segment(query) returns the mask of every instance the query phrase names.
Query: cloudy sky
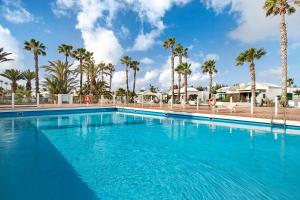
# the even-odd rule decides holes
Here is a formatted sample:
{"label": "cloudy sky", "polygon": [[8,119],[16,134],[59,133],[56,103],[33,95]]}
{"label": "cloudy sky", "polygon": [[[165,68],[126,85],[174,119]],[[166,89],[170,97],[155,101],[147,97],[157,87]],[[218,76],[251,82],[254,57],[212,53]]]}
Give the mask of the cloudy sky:
{"label": "cloudy sky", "polygon": [[[225,84],[244,83],[250,82],[248,66],[235,67],[235,57],[242,51],[251,47],[259,48],[264,47],[268,54],[256,63],[257,81],[280,84],[280,60],[279,17],[266,18],[262,8],[264,0],[44,0],[40,1],[34,0],[0,0],[0,46],[13,53],[14,62],[0,64],[0,72],[7,68],[33,69],[33,56],[22,49],[24,41],[34,38],[44,43],[47,47],[47,56],[40,58],[40,64],[46,64],[48,60],[64,59],[57,53],[57,45],[64,43],[73,45],[75,48],[82,47],[94,52],[94,57],[97,62],[105,61],[114,63],[117,69],[113,82],[114,89],[125,85],[124,67],[119,62],[121,56],[127,55],[141,61],[141,70],[138,74],[137,87],[141,88],[146,87],[150,84],[163,88],[169,88],[170,74],[168,61],[170,52],[162,48],[162,42],[170,36],[175,37],[176,41],[189,48],[189,61],[192,65],[192,74],[189,79],[189,84],[195,86],[207,86],[207,77],[201,73],[200,67],[204,60],[210,58],[216,59],[219,73],[214,77],[216,82]],[[300,10],[295,14],[287,18],[289,42],[289,76],[295,78],[296,84],[300,84]]]}

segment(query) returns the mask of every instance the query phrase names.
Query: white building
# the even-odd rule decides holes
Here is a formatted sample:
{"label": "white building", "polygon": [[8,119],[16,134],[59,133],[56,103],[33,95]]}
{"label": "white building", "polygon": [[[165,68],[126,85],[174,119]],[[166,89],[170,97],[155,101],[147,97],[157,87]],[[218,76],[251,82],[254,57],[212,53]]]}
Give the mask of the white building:
{"label": "white building", "polygon": [[[223,87],[217,90],[217,97],[222,100],[229,100],[230,97],[233,97],[233,100],[239,102],[250,102],[251,96],[251,86],[250,84],[246,85],[240,84],[242,85],[236,86]],[[277,85],[269,83],[266,83],[256,82],[256,102],[259,103],[263,101],[265,102],[268,101],[274,101],[276,97],[280,97],[281,95],[281,87]],[[289,100],[295,100],[299,98],[293,93],[299,88],[288,88],[288,96]]]}
{"label": "white building", "polygon": [[[188,101],[194,102],[195,101],[199,98],[199,101],[202,102],[207,102],[209,97],[209,93],[206,91],[199,91],[195,88],[189,87],[187,89],[187,96]],[[178,97],[178,92],[179,92],[180,96],[180,100],[182,100],[184,99],[185,91],[183,86],[179,91],[178,90],[179,89],[174,89],[174,95],[176,100]],[[169,98],[172,94],[172,92],[171,90],[168,93]]]}

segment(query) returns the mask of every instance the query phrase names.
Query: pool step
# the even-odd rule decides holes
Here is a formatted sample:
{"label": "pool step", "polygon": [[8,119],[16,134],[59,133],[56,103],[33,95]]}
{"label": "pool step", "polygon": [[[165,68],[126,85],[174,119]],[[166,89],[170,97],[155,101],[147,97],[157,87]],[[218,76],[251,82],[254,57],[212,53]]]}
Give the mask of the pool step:
{"label": "pool step", "polygon": [[283,120],[272,119],[271,122],[271,127],[274,128],[286,128],[286,122],[287,121]]}

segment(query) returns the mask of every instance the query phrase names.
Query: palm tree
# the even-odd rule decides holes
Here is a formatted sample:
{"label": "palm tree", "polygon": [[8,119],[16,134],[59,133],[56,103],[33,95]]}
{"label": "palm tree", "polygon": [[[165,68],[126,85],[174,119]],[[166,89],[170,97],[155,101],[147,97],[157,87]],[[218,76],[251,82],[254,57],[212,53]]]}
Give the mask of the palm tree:
{"label": "palm tree", "polygon": [[109,63],[107,66],[108,73],[110,77],[109,84],[109,90],[111,93],[112,85],[112,79],[113,73],[115,70],[115,68],[113,64]]}
{"label": "palm tree", "polygon": [[[77,48],[79,49],[74,50],[72,54],[72,56],[78,60],[79,62],[79,71],[78,69],[80,76],[80,87],[79,94],[82,95],[82,91],[83,75],[83,64],[86,54],[86,49],[82,48]],[[81,97],[80,100],[81,102]]]}
{"label": "palm tree", "polygon": [[91,72],[90,74],[91,65],[94,65],[95,63],[93,56],[93,52],[86,51],[85,57],[84,70],[86,72],[87,78],[87,92],[88,90],[90,95],[91,93],[91,86],[90,88],[91,84],[90,76]]}
{"label": "palm tree", "polygon": [[174,103],[174,59],[175,55],[174,48],[175,42],[175,38],[171,38],[173,37],[170,38],[163,42],[163,48],[168,49],[170,50],[171,58],[171,80],[172,80],[171,84],[172,98],[172,103]]}
{"label": "palm tree", "polygon": [[202,73],[208,73],[209,77],[209,98],[211,98],[212,94],[212,78],[213,74],[216,74],[218,72],[216,68],[216,61],[214,60],[208,60],[204,62],[201,68],[202,69]]}
{"label": "palm tree", "polygon": [[[89,74],[90,82],[90,93],[94,95],[96,95],[97,87],[97,76],[102,69],[100,69],[100,65],[95,64],[95,62],[93,59],[90,63],[89,61],[89,72],[90,76]],[[101,78],[101,82],[105,82],[102,80]]]}
{"label": "palm tree", "polygon": [[[179,58],[179,65],[183,64],[182,63],[182,58],[185,57],[187,58],[188,54],[188,48],[184,48],[181,44],[177,44],[174,50],[175,57],[176,56],[180,57]],[[178,75],[178,94],[180,93],[180,89],[181,85],[180,87],[181,77],[181,73],[177,71]],[[177,96],[179,102],[180,99],[180,95]],[[175,70],[176,72],[176,69]]]}
{"label": "palm tree", "polygon": [[158,91],[158,88],[151,84],[149,86],[149,91],[155,93],[159,92]]}
{"label": "palm tree", "polygon": [[45,49],[46,51],[46,46],[42,43],[34,39],[29,40],[31,41],[25,41],[24,45],[24,49],[29,51],[33,53],[34,57],[35,67],[35,78],[36,82],[35,84],[36,96],[39,92],[39,68],[38,59],[39,55],[45,56],[46,54]]}
{"label": "palm tree", "polygon": [[68,57],[72,55],[72,51],[73,47],[70,45],[64,44],[60,44],[62,45],[58,46],[58,52],[64,54],[65,56],[65,61],[68,65]]}
{"label": "palm tree", "polygon": [[181,86],[181,75],[183,75],[183,71],[182,66],[180,63],[176,68],[175,71],[177,72],[178,76],[178,82],[177,91],[178,89],[177,96],[177,100],[180,101],[181,91],[180,92]]}
{"label": "palm tree", "polygon": [[12,82],[11,85],[11,86],[13,93],[15,93],[17,89],[17,81],[18,81],[22,79],[22,74],[19,70],[13,69],[7,69],[2,73],[1,72],[0,76],[2,76],[8,79]]}
{"label": "palm tree", "polygon": [[32,87],[31,85],[31,81],[35,78],[35,72],[29,70],[25,70],[22,74],[23,75],[23,79],[26,80],[26,90],[31,91]]}
{"label": "palm tree", "polygon": [[71,92],[71,90],[75,88],[76,84],[76,75],[75,70],[71,69],[72,65],[70,65],[59,60],[53,62],[49,61],[49,65],[45,66],[45,70],[48,74],[48,75],[45,79],[45,83],[52,95],[55,94],[67,94]]}
{"label": "palm tree", "polygon": [[137,71],[138,71],[140,70],[139,65],[140,63],[139,62],[134,60],[134,61],[131,62],[130,67],[133,71],[133,78],[134,76],[133,85],[133,89],[132,91],[134,96],[135,94],[136,81],[136,77]]}
{"label": "palm tree", "polygon": [[244,65],[245,62],[249,63],[251,82],[251,95],[253,99],[253,106],[257,105],[256,104],[256,90],[255,71],[255,66],[254,61],[259,59],[266,54],[265,50],[263,48],[259,49],[258,50],[254,48],[251,48],[241,53],[236,59],[236,66],[240,66]]}
{"label": "palm tree", "polygon": [[185,99],[185,103],[187,103],[188,94],[187,93],[187,89],[188,85],[187,78],[188,75],[192,75],[190,74],[192,73],[190,68],[191,66],[191,64],[187,63],[183,63],[179,65],[179,67],[181,70],[181,72],[184,76],[184,87]]}
{"label": "palm tree", "polygon": [[129,90],[128,75],[128,69],[132,61],[132,58],[128,56],[123,56],[121,59],[121,63],[125,65],[126,69],[125,67],[126,77],[126,103],[128,103]]}
{"label": "palm tree", "polygon": [[12,53],[5,52],[3,48],[0,48],[0,63],[14,60],[12,59],[7,58],[7,56],[11,55]]}
{"label": "palm tree", "polygon": [[292,78],[288,78],[287,81],[287,85],[288,87],[292,87],[294,84],[294,79]]}
{"label": "palm tree", "polygon": [[104,81],[104,77],[105,71],[107,68],[106,69],[106,64],[103,62],[98,65],[100,71],[101,77],[101,81]]}
{"label": "palm tree", "polygon": [[281,90],[282,90],[281,95],[281,101],[285,107],[287,103],[287,36],[286,19],[285,21],[286,14],[290,15],[296,12],[296,10],[295,6],[300,6],[300,1],[298,0],[265,0],[264,9],[266,13],[266,16],[275,15],[273,16],[280,15],[281,19],[280,25],[281,43],[281,64],[282,70],[281,85],[282,83]]}
{"label": "palm tree", "polygon": [[121,101],[122,103],[122,98],[127,95],[127,93],[125,89],[121,88],[120,87],[117,91],[116,89],[116,93],[115,93],[117,97],[121,97]]}
{"label": "palm tree", "polygon": [[299,99],[300,93],[300,89],[298,89],[294,91],[294,94],[298,96]]}

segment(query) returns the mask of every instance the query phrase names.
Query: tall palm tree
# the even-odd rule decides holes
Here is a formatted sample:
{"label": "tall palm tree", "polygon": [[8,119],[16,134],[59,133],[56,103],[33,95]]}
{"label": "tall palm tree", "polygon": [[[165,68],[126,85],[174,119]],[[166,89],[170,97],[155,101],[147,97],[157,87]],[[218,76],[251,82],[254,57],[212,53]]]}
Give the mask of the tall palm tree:
{"label": "tall palm tree", "polygon": [[1,72],[0,76],[2,76],[8,79],[12,82],[11,85],[11,86],[13,93],[15,93],[17,89],[17,81],[18,81],[22,79],[22,74],[19,70],[13,69],[7,69],[2,73]]}
{"label": "tall palm tree", "polygon": [[133,82],[133,89],[132,91],[134,96],[135,94],[136,81],[136,77],[137,71],[141,70],[140,69],[139,67],[140,63],[139,62],[134,60],[134,61],[131,62],[130,67],[133,71],[133,79],[134,77]]}
{"label": "tall palm tree", "polygon": [[181,70],[181,72],[184,76],[184,87],[185,99],[185,103],[187,103],[188,96],[187,91],[188,83],[187,78],[189,74],[190,76],[192,72],[190,68],[191,66],[191,64],[185,62],[185,63],[180,64],[179,67]]}
{"label": "tall palm tree", "polygon": [[39,66],[38,59],[39,55],[45,56],[46,54],[46,46],[42,43],[41,42],[34,39],[29,40],[31,41],[25,41],[24,44],[24,49],[29,51],[33,53],[34,57],[35,67],[35,74],[36,72],[35,78],[36,82],[35,84],[36,96],[39,92]]}
{"label": "tall palm tree", "polygon": [[[188,54],[188,48],[184,48],[180,43],[178,43],[175,48],[174,51],[175,56],[178,56],[179,60],[179,65],[183,64],[182,63],[182,61],[183,57],[187,58]],[[180,93],[180,86],[181,78],[181,74],[180,72],[179,74],[177,70],[178,77],[178,94]],[[179,101],[180,99],[180,95],[177,96],[177,100]],[[175,70],[176,72],[176,69]]]}
{"label": "tall palm tree", "polygon": [[65,56],[65,61],[68,65],[68,57],[72,55],[72,52],[73,46],[65,44],[60,44],[62,45],[58,46],[58,52],[64,54]]}
{"label": "tall palm tree", "polygon": [[254,48],[251,48],[241,53],[236,59],[236,64],[237,66],[241,66],[244,65],[245,62],[249,63],[251,82],[251,95],[253,99],[253,106],[257,105],[256,104],[256,89],[255,70],[255,66],[254,61],[259,59],[266,54],[265,50],[263,48],[259,49],[258,50]]}
{"label": "tall palm tree", "polygon": [[126,95],[126,90],[122,88],[119,88],[116,92],[116,96],[118,96],[122,97]]}
{"label": "tall palm tree", "polygon": [[76,84],[76,75],[75,71],[70,68],[73,66],[59,60],[56,61],[49,61],[49,65],[48,65],[44,67],[48,75],[45,79],[45,83],[48,88],[50,92],[54,92],[51,94],[67,94],[71,92],[71,90],[75,88]]}
{"label": "tall palm tree", "polygon": [[[80,87],[79,94],[82,95],[83,77],[83,66],[84,60],[86,56],[86,49],[82,48],[79,48],[75,50],[72,53],[72,57],[76,58],[79,62],[79,71],[78,69],[80,76]],[[81,97],[80,100],[81,102]]]}
{"label": "tall palm tree", "polygon": [[175,38],[171,37],[172,38],[169,38],[165,41],[163,43],[163,48],[168,49],[170,50],[171,58],[171,83],[172,99],[172,103],[174,103],[174,60],[175,54],[174,52]]}
{"label": "tall palm tree", "polygon": [[26,89],[27,91],[31,91],[32,87],[31,85],[31,81],[35,78],[35,72],[31,71],[28,69],[29,70],[25,70],[22,74],[23,75],[23,79],[26,80]]}
{"label": "tall palm tree", "polygon": [[123,56],[120,61],[121,61],[121,63],[125,65],[126,81],[126,103],[128,103],[129,91],[128,75],[128,69],[132,61],[132,58],[128,56]]}
{"label": "tall palm tree", "polygon": [[87,92],[88,90],[91,95],[91,81],[90,76],[91,78],[90,74],[91,74],[90,68],[91,70],[91,65],[94,65],[95,63],[93,56],[93,52],[91,52],[87,51],[85,55],[85,59],[84,70],[86,72],[87,80]]}
{"label": "tall palm tree", "polygon": [[273,16],[280,15],[281,19],[280,23],[281,45],[281,68],[282,66],[281,88],[282,92],[281,93],[281,101],[285,107],[287,104],[287,35],[286,20],[285,18],[287,14],[290,15],[296,12],[296,10],[295,6],[300,6],[300,1],[298,0],[265,0],[264,9],[266,13],[266,16],[275,15]]}
{"label": "tall palm tree", "polygon": [[[90,63],[89,61],[89,72],[90,76],[89,74],[90,80],[90,93],[94,95],[96,95],[97,85],[97,76],[101,71],[100,65],[95,64],[95,62],[93,59]],[[101,81],[102,82],[104,83],[104,81],[102,81],[102,78]]]}
{"label": "tall palm tree", "polygon": [[211,98],[212,94],[212,78],[213,74],[216,74],[218,72],[216,68],[216,61],[214,60],[208,60],[204,62],[201,68],[202,69],[202,73],[208,73],[209,77],[209,98]]}
{"label": "tall palm tree", "polygon": [[115,68],[113,64],[111,63],[110,62],[107,66],[108,73],[110,78],[109,81],[109,90],[111,93],[112,85],[112,81],[113,73],[115,70]]}
{"label": "tall palm tree", "polygon": [[100,71],[101,77],[101,81],[104,81],[104,74],[106,74],[105,71],[107,68],[106,69],[106,64],[103,62],[98,65]]}
{"label": "tall palm tree", "polygon": [[288,87],[292,87],[294,84],[294,79],[292,78],[288,78],[287,81],[287,85]]}
{"label": "tall palm tree", "polygon": [[175,70],[177,73],[179,78],[178,79],[178,89],[177,96],[177,100],[180,101],[181,91],[180,92],[181,86],[181,75],[183,75],[183,72],[182,63],[178,65]]}
{"label": "tall palm tree", "polygon": [[11,55],[12,53],[5,52],[3,48],[0,48],[0,63],[14,60],[12,59],[7,58],[7,56]]}

